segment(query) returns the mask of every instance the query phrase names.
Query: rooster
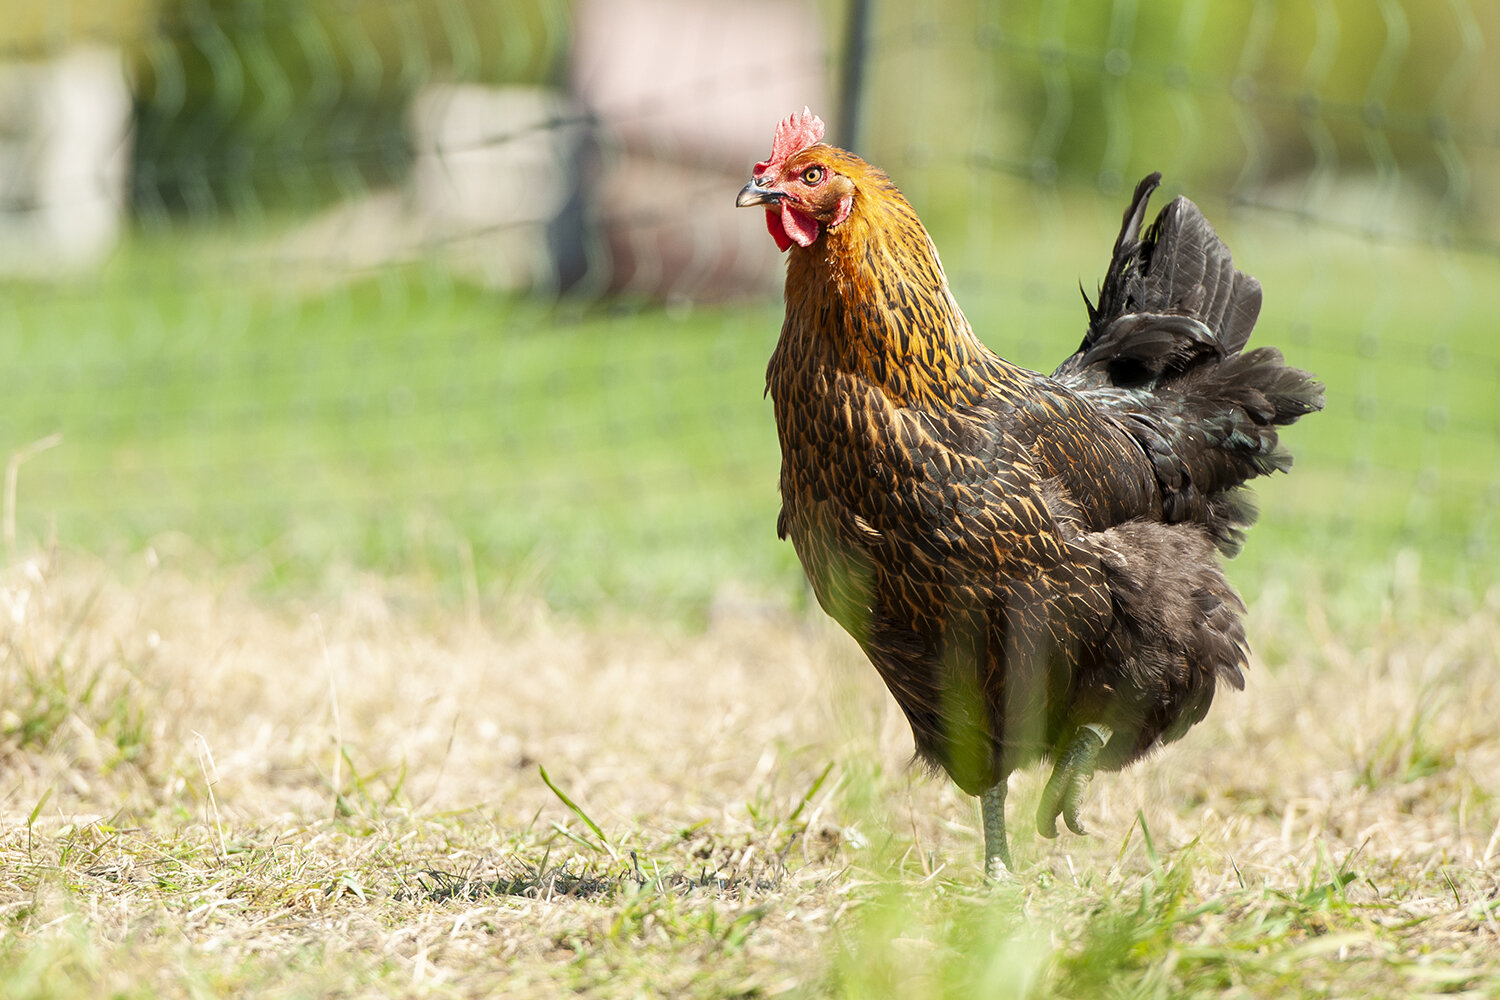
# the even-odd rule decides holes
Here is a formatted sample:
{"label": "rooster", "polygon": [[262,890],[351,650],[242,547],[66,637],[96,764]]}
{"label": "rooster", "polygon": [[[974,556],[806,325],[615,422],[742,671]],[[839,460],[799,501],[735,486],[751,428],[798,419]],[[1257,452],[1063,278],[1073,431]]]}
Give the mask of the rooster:
{"label": "rooster", "polygon": [[1011,364],[981,344],[951,293],[934,245],[915,212],[886,174],[849,152],[824,143],[822,121],[805,109],[778,124],[769,159],[757,164],[736,205],[764,207],[771,237],[788,256],[784,323],[766,375],[782,452],[778,536],[792,541],[818,602],[861,646],[911,724],[917,757],[980,799],[987,876],[1004,878],[1011,867],[1003,814],[1009,774],[1041,760],[1054,763],[1036,815],[1040,833],[1054,838],[1058,816],[1080,835],[1083,797],[1095,771],[1122,768],[1202,721],[1220,682],[1242,690],[1248,652],[1239,597],[1224,576],[1216,553],[1235,555],[1257,513],[1244,482],[1292,464],[1276,430],[1323,406],[1322,386],[1271,347],[1244,350],[1262,302],[1259,283],[1234,268],[1229,251],[1194,204],[1179,196],[1145,229],[1146,205],[1161,176],[1150,174],[1135,190],[1095,305],[1085,296],[1088,323],[1081,345],[1050,377]]}

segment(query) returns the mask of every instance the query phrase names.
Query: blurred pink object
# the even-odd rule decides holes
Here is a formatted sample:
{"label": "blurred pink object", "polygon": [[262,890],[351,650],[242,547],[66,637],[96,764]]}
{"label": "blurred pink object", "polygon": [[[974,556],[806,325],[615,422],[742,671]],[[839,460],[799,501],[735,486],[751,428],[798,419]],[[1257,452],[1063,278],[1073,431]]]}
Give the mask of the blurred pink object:
{"label": "blurred pink object", "polygon": [[[577,7],[571,85],[573,97],[596,121],[601,149],[596,176],[587,182],[587,195],[607,253],[599,280],[610,290],[687,303],[758,292],[778,282],[782,267],[759,226],[750,225],[734,210],[734,196],[747,169],[763,151],[764,137],[790,106],[828,106],[827,59],[821,27],[805,5],[787,0],[768,0],[749,8],[740,0],[581,0]],[[584,284],[596,281],[592,259]],[[775,28],[794,24],[796,31]]]}

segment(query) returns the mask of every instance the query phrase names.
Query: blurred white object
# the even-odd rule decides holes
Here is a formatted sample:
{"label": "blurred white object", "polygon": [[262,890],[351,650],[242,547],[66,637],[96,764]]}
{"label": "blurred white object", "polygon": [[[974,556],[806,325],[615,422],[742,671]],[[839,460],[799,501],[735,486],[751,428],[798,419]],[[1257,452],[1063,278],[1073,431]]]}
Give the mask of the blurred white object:
{"label": "blurred white object", "polygon": [[[738,175],[768,152],[769,139],[778,121],[807,104],[827,118],[832,113],[826,76],[829,61],[816,8],[796,0],[764,0],[748,5],[742,0],[580,0],[577,5],[572,73],[572,91],[625,150],[686,166],[695,165]],[[732,212],[734,191],[726,201]]]}
{"label": "blurred white object", "polygon": [[130,136],[131,99],[118,49],[80,44],[45,60],[0,62],[0,273],[36,277],[97,266],[117,245],[124,212]]}
{"label": "blurred white object", "polygon": [[415,160],[409,193],[425,244],[490,286],[504,288],[555,288],[562,283],[554,223],[578,195],[579,159],[586,132],[579,113],[562,94],[544,89],[457,84],[428,86],[417,95],[410,112],[410,129],[415,145]]}
{"label": "blurred white object", "polygon": [[[280,251],[301,277],[343,269],[356,271],[400,261],[437,258],[465,277],[489,289],[555,291],[569,284],[568,261],[579,257],[583,226],[560,222],[578,213],[582,151],[589,133],[579,111],[561,92],[535,87],[494,87],[472,84],[433,84],[416,93],[408,110],[408,132],[413,142],[413,171],[401,189],[370,192],[332,208],[296,230],[281,244]],[[310,260],[318,263],[311,273],[303,265]]]}

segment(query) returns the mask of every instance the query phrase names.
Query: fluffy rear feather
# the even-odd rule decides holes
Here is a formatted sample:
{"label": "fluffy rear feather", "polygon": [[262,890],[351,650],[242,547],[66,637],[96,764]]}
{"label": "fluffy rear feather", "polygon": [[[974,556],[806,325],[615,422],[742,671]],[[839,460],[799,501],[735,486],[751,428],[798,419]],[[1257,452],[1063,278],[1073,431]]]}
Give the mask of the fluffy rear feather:
{"label": "fluffy rear feather", "polygon": [[1289,366],[1274,347],[1244,352],[1262,304],[1259,282],[1234,268],[1231,253],[1195,205],[1181,196],[1173,200],[1142,235],[1147,203],[1161,176],[1154,173],[1141,181],[1125,217],[1096,306],[1087,302],[1090,323],[1080,348],[1060,365],[1052,377],[1076,389],[1121,422],[1148,457],[1162,492],[1164,521],[1202,523],[1223,553],[1235,555],[1257,511],[1242,484],[1253,477],[1290,468],[1293,457],[1280,445],[1276,428],[1323,407],[1323,387],[1307,373]]}

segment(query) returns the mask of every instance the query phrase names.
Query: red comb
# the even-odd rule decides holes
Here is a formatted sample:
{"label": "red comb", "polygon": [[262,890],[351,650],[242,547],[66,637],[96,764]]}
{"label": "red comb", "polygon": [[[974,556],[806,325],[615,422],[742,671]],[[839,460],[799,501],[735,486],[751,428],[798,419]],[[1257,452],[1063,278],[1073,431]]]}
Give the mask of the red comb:
{"label": "red comb", "polygon": [[778,163],[808,147],[821,141],[824,134],[825,124],[805,106],[802,114],[793,113],[778,124],[773,141],[773,147],[769,160],[756,163],[755,173],[759,175],[772,165]]}

